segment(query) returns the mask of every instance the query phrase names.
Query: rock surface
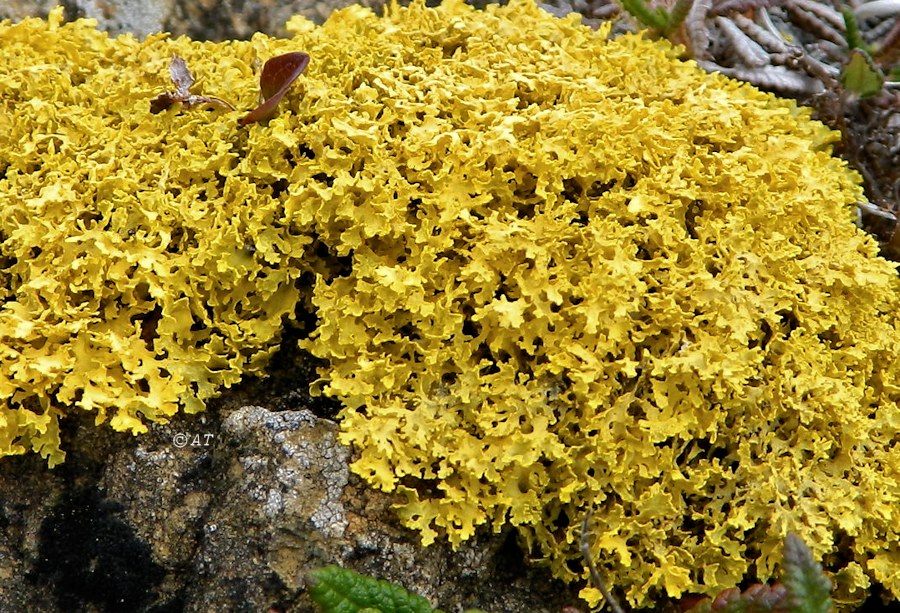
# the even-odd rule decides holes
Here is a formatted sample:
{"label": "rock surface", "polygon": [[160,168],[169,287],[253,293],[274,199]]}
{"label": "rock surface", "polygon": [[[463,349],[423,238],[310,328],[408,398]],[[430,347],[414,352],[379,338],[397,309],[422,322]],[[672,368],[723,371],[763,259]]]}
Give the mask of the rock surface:
{"label": "rock surface", "polygon": [[556,613],[566,606],[579,605],[576,590],[555,581],[542,569],[527,566],[512,534],[483,534],[454,553],[446,544],[422,548],[416,534],[397,526],[389,496],[371,490],[348,470],[351,451],[337,442],[333,405],[307,396],[308,383],[314,376],[312,362],[288,348],[277,355],[269,380],[248,382],[225,393],[202,415],[179,415],[166,425],[156,425],[139,438],[94,426],[91,416],[68,421],[63,435],[67,461],[52,471],[35,455],[0,460],[0,612],[37,611],[44,613],[291,613],[316,611],[305,591],[308,571],[332,563],[402,584],[448,613],[476,607],[492,613]]}
{"label": "rock surface", "polygon": [[[292,15],[302,15],[320,24],[333,10],[353,4],[352,0],[59,0],[7,0],[0,4],[0,19],[11,19],[16,21],[33,16],[45,17],[51,8],[59,4],[65,7],[67,20],[84,17],[97,19],[100,28],[116,35],[128,32],[140,37],[157,32],[170,32],[174,36],[187,35],[193,38],[209,40],[248,39],[257,31],[279,36],[287,35],[283,25]],[[382,0],[369,0],[368,6],[379,6]]]}

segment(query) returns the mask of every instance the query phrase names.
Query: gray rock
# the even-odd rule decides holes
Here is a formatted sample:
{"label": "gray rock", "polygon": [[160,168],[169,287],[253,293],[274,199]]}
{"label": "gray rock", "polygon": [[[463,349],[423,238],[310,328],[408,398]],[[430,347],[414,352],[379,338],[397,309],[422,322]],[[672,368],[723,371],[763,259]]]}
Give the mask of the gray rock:
{"label": "gray rock", "polygon": [[79,17],[83,17],[96,19],[101,28],[114,34],[129,32],[141,37],[156,32],[164,31],[166,22],[173,13],[176,4],[175,0],[119,0],[112,2],[105,0],[75,0],[69,4],[75,9]]}
{"label": "gray rock", "polygon": [[[0,611],[177,613],[306,612],[315,610],[305,591],[309,571],[327,564],[336,564],[402,584],[448,612],[477,607],[493,613],[549,613],[578,602],[574,589],[555,582],[542,570],[528,567],[510,534],[482,534],[453,553],[445,543],[422,549],[417,535],[399,526],[390,507],[392,497],[370,489],[349,471],[350,450],[337,442],[337,424],[304,408],[283,410],[243,404],[256,388],[252,386],[229,391],[208,413],[194,416],[178,415],[170,424],[153,426],[148,434],[134,437],[95,427],[89,418],[66,421],[64,444],[69,454],[66,463],[50,472],[35,455],[0,460]],[[268,406],[286,403],[284,390],[274,390]]]}
{"label": "gray rock", "polygon": [[[351,0],[87,0],[7,0],[0,4],[0,19],[11,19],[15,21],[34,16],[45,17],[51,8],[59,4],[64,5],[67,20],[83,17],[97,19],[99,28],[114,34],[131,33],[139,37],[158,32],[170,32],[174,36],[185,35],[204,40],[249,39],[256,31],[278,36],[287,35],[284,25],[288,18],[295,15],[302,15],[321,24],[333,10],[353,4]],[[374,8],[383,6],[383,0],[368,0],[364,3]]]}
{"label": "gray rock", "polygon": [[308,411],[273,412],[256,406],[239,409],[224,420],[216,446],[223,451],[217,461],[216,472],[221,475],[215,494],[215,505],[209,509],[194,564],[197,574],[205,578],[203,591],[191,599],[191,611],[221,611],[222,599],[239,585],[246,598],[264,602],[273,596],[257,578],[268,575],[294,595],[303,591],[305,572],[336,558],[348,521],[341,499],[348,480],[348,450],[337,443],[335,423],[318,419]]}
{"label": "gray rock", "polygon": [[59,3],[57,0],[7,0],[0,5],[0,19],[10,19],[17,22],[29,17],[46,17],[50,10]]}

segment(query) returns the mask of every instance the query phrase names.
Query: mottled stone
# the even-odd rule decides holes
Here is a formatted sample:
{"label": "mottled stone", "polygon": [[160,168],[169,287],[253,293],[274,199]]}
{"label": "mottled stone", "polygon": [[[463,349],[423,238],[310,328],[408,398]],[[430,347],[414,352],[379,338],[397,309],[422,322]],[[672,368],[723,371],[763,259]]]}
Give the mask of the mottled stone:
{"label": "mottled stone", "polygon": [[156,32],[164,31],[169,17],[174,11],[176,0],[75,0],[71,3],[75,8],[80,16],[96,19],[103,29],[116,34],[130,32],[138,36],[144,36]]}
{"label": "mottled stone", "polygon": [[[317,23],[322,23],[333,10],[353,4],[350,0],[69,0],[62,3],[66,10],[66,18],[70,20],[81,17],[96,19],[100,28],[114,34],[131,33],[140,37],[157,32],[170,32],[174,36],[185,35],[204,40],[249,39],[256,31],[279,36],[287,35],[284,25],[288,18],[294,15],[302,15]],[[16,21],[33,16],[46,16],[49,10],[58,3],[54,0],[8,0],[0,4],[0,19],[8,18]],[[377,8],[383,5],[382,0],[367,0],[361,3]]]}
{"label": "mottled stone", "polygon": [[50,10],[59,3],[57,0],[5,0],[0,6],[0,19],[10,19],[14,21],[18,21],[30,17],[46,17]]}
{"label": "mottled stone", "polygon": [[[91,416],[65,421],[64,441],[68,460],[51,472],[37,455],[0,459],[0,612],[38,610],[44,613],[111,612],[123,610],[110,603],[127,602],[134,613],[258,613],[273,609],[287,613],[314,612],[305,589],[309,571],[326,564],[338,564],[404,585],[448,612],[477,607],[492,613],[556,613],[563,605],[577,603],[575,589],[551,580],[545,570],[529,568],[509,532],[497,535],[482,533],[454,553],[444,542],[422,549],[417,535],[397,525],[390,496],[373,490],[348,470],[351,451],[337,442],[337,424],[304,408],[275,410],[271,406],[288,407],[306,384],[251,385],[228,391],[207,414],[176,416],[169,425],[152,425],[148,434],[137,437],[94,426]],[[245,403],[252,398],[267,399],[266,406]]]}

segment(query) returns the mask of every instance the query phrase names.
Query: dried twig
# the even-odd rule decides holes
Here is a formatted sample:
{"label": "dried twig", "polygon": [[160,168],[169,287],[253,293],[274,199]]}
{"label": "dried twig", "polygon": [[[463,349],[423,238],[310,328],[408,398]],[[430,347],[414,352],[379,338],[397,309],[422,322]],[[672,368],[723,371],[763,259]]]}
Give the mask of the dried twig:
{"label": "dried twig", "polygon": [[730,19],[720,16],[715,16],[713,22],[726,40],[729,46],[724,50],[733,52],[742,63],[751,68],[759,68],[770,65],[770,56],[761,45],[745,33]]}
{"label": "dried twig", "polygon": [[616,613],[624,613],[623,609],[615,597],[611,594],[599,573],[592,559],[588,532],[590,519],[592,515],[592,511],[588,510],[583,520],[580,541],[580,547],[582,555],[589,569],[592,581],[599,590],[610,607]]}
{"label": "dried twig", "polygon": [[690,43],[690,48],[692,52],[694,59],[701,60],[707,60],[712,59],[709,49],[710,43],[708,30],[706,24],[706,18],[712,6],[712,0],[696,0],[689,10],[684,22],[684,31]]}
{"label": "dried twig", "polygon": [[875,1],[863,3],[854,9],[857,20],[862,20],[874,17],[896,16],[900,11],[900,0],[875,0]]}
{"label": "dried twig", "polygon": [[808,5],[825,6],[814,2],[803,2],[803,0],[794,0],[785,4],[784,9],[794,23],[819,38],[846,47],[846,42],[843,30],[843,22],[840,14],[834,13],[841,21],[839,25],[834,26],[831,19],[825,19],[818,13],[811,10]]}

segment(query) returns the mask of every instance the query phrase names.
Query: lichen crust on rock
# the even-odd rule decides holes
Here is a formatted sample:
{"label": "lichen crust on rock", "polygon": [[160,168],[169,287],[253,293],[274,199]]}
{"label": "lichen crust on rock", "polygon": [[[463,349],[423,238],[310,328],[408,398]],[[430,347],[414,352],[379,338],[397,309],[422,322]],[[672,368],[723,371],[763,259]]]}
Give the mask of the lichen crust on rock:
{"label": "lichen crust on rock", "polygon": [[[858,601],[873,582],[900,596],[900,283],[895,266],[878,257],[876,243],[853,224],[854,203],[864,199],[857,175],[831,154],[837,137],[802,108],[678,59],[678,49],[631,34],[615,39],[518,0],[480,12],[457,2],[390,9],[384,18],[357,6],[338,12],[321,27],[292,19],[293,39],[206,44],[160,37],[107,39],[88,24],[30,21],[0,29],[5,54],[0,69],[0,352],[0,454],[35,450],[59,459],[56,420],[67,411],[88,410],[134,432],[203,401],[244,374],[261,372],[298,300],[317,313],[317,327],[302,346],[328,362],[315,389],[343,401],[341,440],[357,449],[353,470],[377,488],[397,493],[400,517],[429,543],[442,534],[458,545],[482,526],[515,525],[528,551],[565,579],[579,578],[578,532],[583,514],[592,508],[596,560],[634,606],[691,592],[711,594],[749,577],[771,578],[785,533],[799,533],[833,573],[838,602]],[[186,58],[202,92],[249,110],[256,102],[254,61],[293,51],[309,52],[312,62],[273,120],[239,129],[240,112],[171,109],[150,116],[148,99],[164,90],[171,54]]]}

